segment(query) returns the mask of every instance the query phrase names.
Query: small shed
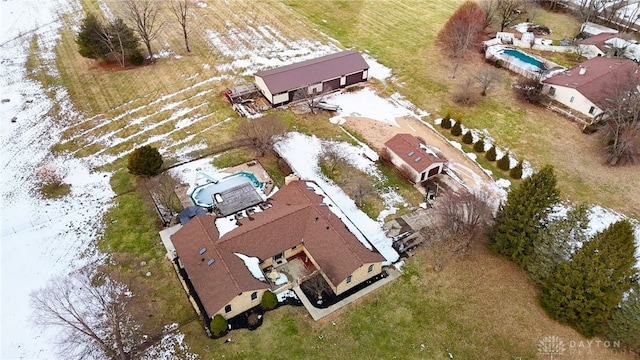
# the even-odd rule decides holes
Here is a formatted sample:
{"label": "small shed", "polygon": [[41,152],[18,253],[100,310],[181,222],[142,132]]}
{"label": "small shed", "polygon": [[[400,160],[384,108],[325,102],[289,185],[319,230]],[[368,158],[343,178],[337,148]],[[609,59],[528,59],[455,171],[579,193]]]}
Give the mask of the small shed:
{"label": "small shed", "polygon": [[305,98],[320,93],[324,93],[357,83],[367,81],[369,66],[360,53],[355,51],[347,50],[341,52],[264,71],[256,72],[255,77],[255,83],[260,91],[272,105],[278,105]]}
{"label": "small shed", "polygon": [[412,176],[411,180],[415,183],[421,183],[427,179],[443,172],[447,160],[443,155],[438,153],[436,150],[429,147],[420,139],[410,134],[397,134],[385,143],[385,147],[393,164],[400,169],[407,169]]}

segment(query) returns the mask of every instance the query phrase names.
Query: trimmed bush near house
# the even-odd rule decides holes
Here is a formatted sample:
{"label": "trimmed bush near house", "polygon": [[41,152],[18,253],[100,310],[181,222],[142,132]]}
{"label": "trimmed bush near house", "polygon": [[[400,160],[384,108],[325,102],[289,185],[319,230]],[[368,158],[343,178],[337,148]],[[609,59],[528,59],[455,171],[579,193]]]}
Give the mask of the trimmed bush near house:
{"label": "trimmed bush near house", "polygon": [[510,177],[514,179],[520,179],[522,178],[522,174],[523,168],[522,170],[523,164],[523,160],[520,160],[516,166],[510,170]]}
{"label": "trimmed bush near house", "polygon": [[462,133],[462,129],[461,125],[462,125],[460,120],[459,119],[451,129],[451,134],[454,136],[460,136]]}
{"label": "trimmed bush near house", "polygon": [[263,295],[261,302],[261,305],[262,309],[266,311],[274,309],[277,305],[278,301],[276,295],[270,291],[266,291]]}
{"label": "trimmed bush near house", "polygon": [[210,329],[214,337],[218,337],[222,336],[227,332],[228,328],[228,322],[222,315],[218,314],[214,316],[214,317],[211,321],[210,325]]}
{"label": "trimmed bush near house", "polygon": [[510,163],[509,152],[507,151],[503,156],[503,157],[498,160],[497,163],[498,168],[502,169],[500,170],[508,171],[510,168]]}
{"label": "trimmed bush near house", "polygon": [[452,125],[450,116],[448,115],[444,117],[441,122],[441,127],[445,129],[450,129]]}
{"label": "trimmed bush near house", "polygon": [[480,153],[484,152],[485,144],[483,139],[481,137],[473,146],[473,150],[476,152]]}
{"label": "trimmed bush near house", "polygon": [[496,159],[496,152],[495,145],[494,145],[486,152],[485,156],[487,160],[491,161],[495,161]]}
{"label": "trimmed bush near house", "polygon": [[462,142],[466,144],[472,144],[473,142],[473,138],[472,134],[470,130],[469,130],[463,135],[462,140]]}

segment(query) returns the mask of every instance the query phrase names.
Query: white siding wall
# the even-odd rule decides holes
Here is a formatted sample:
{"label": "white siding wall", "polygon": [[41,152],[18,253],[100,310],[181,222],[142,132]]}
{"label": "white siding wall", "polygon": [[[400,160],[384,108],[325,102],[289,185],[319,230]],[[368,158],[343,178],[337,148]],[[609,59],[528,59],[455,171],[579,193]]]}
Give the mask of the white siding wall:
{"label": "white siding wall", "polygon": [[317,83],[319,84],[310,85],[307,90],[309,95],[315,94],[314,93],[314,89],[316,93],[321,93],[323,88],[323,84],[321,83]]}
{"label": "white siding wall", "polygon": [[278,104],[283,103],[289,101],[289,93],[287,92],[284,93],[275,95],[274,94],[272,104]]}
{"label": "white siding wall", "polygon": [[258,76],[254,76],[254,81],[258,88],[265,97],[273,104],[273,96],[266,85],[266,84],[262,78]]}
{"label": "white siding wall", "polygon": [[[575,89],[565,87],[556,85],[546,84],[542,91],[549,94],[552,86],[555,90],[555,94],[549,96],[555,100],[570,108],[575,110],[587,116],[592,118],[603,112],[592,102]],[[592,115],[589,112],[592,107],[596,108]]]}
{"label": "white siding wall", "polygon": [[417,183],[418,182],[420,182],[420,177],[421,175],[411,167],[399,156],[390,149],[387,146],[387,149],[391,159],[391,161],[398,169],[402,168],[403,165],[407,165],[411,171],[413,175],[413,181]]}

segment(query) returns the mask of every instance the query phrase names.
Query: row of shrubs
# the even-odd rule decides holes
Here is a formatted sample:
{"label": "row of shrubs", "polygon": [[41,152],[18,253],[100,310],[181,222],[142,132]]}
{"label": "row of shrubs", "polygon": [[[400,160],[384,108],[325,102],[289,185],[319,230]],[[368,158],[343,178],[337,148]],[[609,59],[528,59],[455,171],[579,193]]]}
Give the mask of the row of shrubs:
{"label": "row of shrubs", "polygon": [[[468,145],[471,145],[474,151],[478,153],[482,153],[485,152],[485,141],[481,138],[477,140],[474,144],[471,130],[467,130],[463,135],[462,123],[458,119],[454,124],[450,116],[445,116],[441,122],[441,127],[445,129],[450,129],[451,134],[456,137],[462,135],[462,142]],[[514,168],[510,168],[510,154],[508,151],[499,159],[497,159],[497,167],[504,171],[508,171],[510,176],[515,179],[522,179],[522,172],[523,162],[521,159]],[[485,158],[490,161],[496,161],[497,154],[495,145],[492,145],[490,149],[486,151]]]}

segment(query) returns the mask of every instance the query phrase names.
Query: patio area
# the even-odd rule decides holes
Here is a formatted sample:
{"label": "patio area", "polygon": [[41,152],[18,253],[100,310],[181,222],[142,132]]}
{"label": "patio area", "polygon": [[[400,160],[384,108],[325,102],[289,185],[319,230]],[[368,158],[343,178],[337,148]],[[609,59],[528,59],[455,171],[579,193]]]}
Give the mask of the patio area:
{"label": "patio area", "polygon": [[307,255],[303,252],[287,259],[270,269],[265,269],[265,273],[270,282],[276,286],[271,290],[276,290],[281,291],[298,285],[304,281],[316,271],[316,269],[312,262],[308,259]]}

